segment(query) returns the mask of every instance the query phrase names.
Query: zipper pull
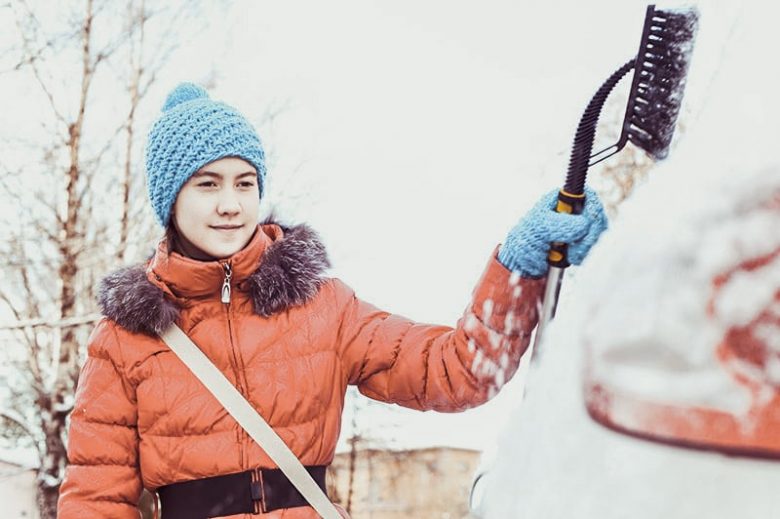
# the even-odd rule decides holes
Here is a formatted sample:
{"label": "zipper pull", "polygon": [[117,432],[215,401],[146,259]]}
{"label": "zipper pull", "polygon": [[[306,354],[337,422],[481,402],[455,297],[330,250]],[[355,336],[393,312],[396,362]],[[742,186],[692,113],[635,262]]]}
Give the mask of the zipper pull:
{"label": "zipper pull", "polygon": [[221,296],[221,302],[225,304],[229,304],[231,296],[231,289],[230,282],[232,275],[232,270],[229,264],[225,263],[223,267],[225,271],[225,278],[223,282]]}

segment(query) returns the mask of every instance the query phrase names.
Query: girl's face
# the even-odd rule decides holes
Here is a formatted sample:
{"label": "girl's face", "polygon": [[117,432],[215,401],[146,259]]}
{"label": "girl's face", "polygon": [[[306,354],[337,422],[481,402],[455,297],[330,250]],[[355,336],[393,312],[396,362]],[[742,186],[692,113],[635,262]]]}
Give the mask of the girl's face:
{"label": "girl's face", "polygon": [[173,223],[180,234],[200,251],[214,258],[226,258],[241,250],[251,239],[258,223],[259,207],[259,189],[256,170],[252,165],[240,158],[230,157],[214,161],[204,166],[187,181],[179,192],[172,210]]}

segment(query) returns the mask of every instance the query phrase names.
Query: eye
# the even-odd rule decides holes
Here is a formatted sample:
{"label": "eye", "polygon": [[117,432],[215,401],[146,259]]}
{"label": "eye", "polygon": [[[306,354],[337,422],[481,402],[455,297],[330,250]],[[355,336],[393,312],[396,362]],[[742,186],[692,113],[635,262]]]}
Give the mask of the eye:
{"label": "eye", "polygon": [[210,180],[205,180],[207,181],[198,182],[196,185],[199,187],[212,187],[216,186],[216,183],[215,182]]}
{"label": "eye", "polygon": [[247,180],[239,183],[239,187],[246,188],[251,188],[255,186],[255,182],[252,180]]}

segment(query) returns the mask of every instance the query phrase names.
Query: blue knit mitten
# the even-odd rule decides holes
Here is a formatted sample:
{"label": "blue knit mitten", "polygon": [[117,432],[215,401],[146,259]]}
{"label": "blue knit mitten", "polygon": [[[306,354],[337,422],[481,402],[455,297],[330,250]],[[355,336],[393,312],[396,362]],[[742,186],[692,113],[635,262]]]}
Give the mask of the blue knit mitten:
{"label": "blue knit mitten", "polygon": [[499,250],[498,259],[504,266],[513,271],[518,272],[521,276],[537,278],[545,275],[548,269],[547,258],[551,241],[568,243],[568,261],[574,265],[580,265],[607,225],[607,219],[602,205],[596,192],[586,186],[586,203],[582,214],[576,215],[556,212],[558,190],[552,191],[543,196],[539,201],[520,221],[510,232],[505,242]]}

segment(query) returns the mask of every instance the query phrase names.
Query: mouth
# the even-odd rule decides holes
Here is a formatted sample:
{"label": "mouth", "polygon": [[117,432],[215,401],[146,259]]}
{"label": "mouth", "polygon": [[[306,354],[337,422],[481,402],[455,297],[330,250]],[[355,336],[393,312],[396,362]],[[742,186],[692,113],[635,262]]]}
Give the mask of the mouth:
{"label": "mouth", "polygon": [[212,229],[220,231],[234,231],[242,228],[244,226],[242,225],[219,225],[215,226],[210,226]]}

